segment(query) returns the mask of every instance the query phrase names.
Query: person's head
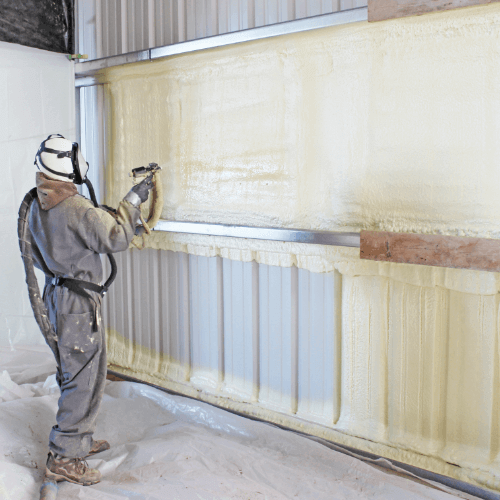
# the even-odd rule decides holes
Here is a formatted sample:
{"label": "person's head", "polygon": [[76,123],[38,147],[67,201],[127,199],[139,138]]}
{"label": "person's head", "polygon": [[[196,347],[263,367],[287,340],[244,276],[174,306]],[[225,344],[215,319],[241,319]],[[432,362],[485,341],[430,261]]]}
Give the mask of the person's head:
{"label": "person's head", "polygon": [[82,184],[85,180],[89,166],[82,154],[77,143],[73,143],[59,134],[52,134],[45,139],[41,144],[35,158],[35,164],[40,171],[48,177],[56,180],[78,184]]}

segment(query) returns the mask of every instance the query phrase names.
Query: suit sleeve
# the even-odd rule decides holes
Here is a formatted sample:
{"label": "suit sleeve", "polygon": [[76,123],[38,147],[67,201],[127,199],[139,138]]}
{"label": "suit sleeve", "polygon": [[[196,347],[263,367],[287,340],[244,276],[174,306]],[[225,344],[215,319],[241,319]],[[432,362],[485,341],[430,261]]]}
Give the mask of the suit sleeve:
{"label": "suit sleeve", "polygon": [[121,201],[118,207],[116,216],[114,217],[107,211],[99,208],[91,207],[85,213],[78,229],[78,234],[89,248],[99,254],[120,252],[127,249],[134,235],[136,226],[139,219],[139,209],[135,207],[130,203],[126,201]]}

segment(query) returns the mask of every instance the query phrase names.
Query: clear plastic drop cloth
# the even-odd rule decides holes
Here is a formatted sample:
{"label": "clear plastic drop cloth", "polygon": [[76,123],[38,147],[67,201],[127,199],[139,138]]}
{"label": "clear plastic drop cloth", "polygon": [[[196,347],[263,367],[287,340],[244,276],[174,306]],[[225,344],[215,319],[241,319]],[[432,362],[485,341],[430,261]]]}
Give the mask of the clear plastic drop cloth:
{"label": "clear plastic drop cloth", "polygon": [[[330,449],[310,439],[265,423],[254,421],[188,398],[170,395],[157,389],[140,383],[108,381],[97,425],[96,438],[109,440],[112,449],[88,459],[89,466],[100,469],[104,477],[99,484],[87,487],[61,482],[57,500],[82,499],[116,500],[215,499],[430,499],[474,498],[439,485],[430,485],[373,467],[369,464]],[[44,472],[49,431],[55,420],[59,391],[55,379],[55,366],[50,350],[44,346],[0,348],[0,498],[7,500],[37,500]]]}

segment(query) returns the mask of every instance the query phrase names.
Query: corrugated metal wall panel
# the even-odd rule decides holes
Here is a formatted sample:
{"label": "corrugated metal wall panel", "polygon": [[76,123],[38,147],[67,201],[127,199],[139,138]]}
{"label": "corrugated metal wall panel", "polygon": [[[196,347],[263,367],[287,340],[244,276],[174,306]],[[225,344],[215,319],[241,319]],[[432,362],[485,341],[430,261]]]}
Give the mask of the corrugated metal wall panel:
{"label": "corrugated metal wall panel", "polygon": [[[325,428],[422,455],[438,457],[450,463],[487,464],[498,455],[499,351],[499,315],[500,295],[467,294],[438,287],[427,288],[380,276],[342,275],[337,271],[320,275],[293,267],[285,268],[148,249],[140,251],[134,249],[117,255],[119,276],[105,300],[104,315],[108,334],[109,358],[115,369],[191,395],[211,396],[222,403],[241,402],[250,414],[272,410],[279,423],[298,421],[320,424]],[[471,378],[470,366],[478,367]],[[408,460],[407,452],[399,459]],[[475,396],[466,400],[464,394]]]}
{"label": "corrugated metal wall panel", "polygon": [[219,304],[222,300],[222,292],[219,288],[219,281],[216,276],[219,271],[218,259],[189,255],[189,287],[191,318],[190,323],[191,333],[191,383],[216,388],[219,381],[219,330],[224,326],[219,324],[220,318],[218,312]]}
{"label": "corrugated metal wall panel", "polygon": [[87,53],[90,59],[120,54],[257,27],[360,7],[367,6],[367,0],[187,0],[183,1],[171,0],[78,0],[78,45],[80,53]]}
{"label": "corrugated metal wall panel", "polygon": [[224,379],[224,392],[242,399],[250,399],[255,396],[255,385],[256,375],[255,371],[259,367],[254,365],[254,359],[255,353],[254,348],[255,336],[258,332],[258,319],[255,314],[258,298],[258,291],[255,287],[254,274],[255,263],[246,263],[224,259],[222,263],[223,303],[224,329],[223,351],[221,355],[223,359]]}
{"label": "corrugated metal wall panel", "polygon": [[336,423],[340,415],[341,376],[340,369],[342,286],[342,279],[340,273],[336,272],[325,274],[314,274],[300,269],[298,286],[299,322],[298,363],[298,408],[297,415],[305,419],[330,426]]}
{"label": "corrugated metal wall panel", "polygon": [[[133,249],[116,255],[119,272],[115,283],[105,299],[104,320],[110,333],[123,338],[126,344],[121,353],[113,352],[113,341],[110,348],[110,359],[120,359],[131,365],[148,365],[153,373],[161,370],[162,361],[176,366],[170,375],[179,381],[179,370],[183,368],[181,380],[188,380],[195,386],[230,395],[241,400],[252,400],[264,406],[287,413],[298,413],[303,418],[331,425],[339,418],[340,368],[336,361],[340,354],[340,312],[341,274],[314,275],[308,271],[247,263],[214,257],[210,258],[147,249],[142,251]],[[106,261],[106,273],[110,269]]]}
{"label": "corrugated metal wall panel", "polygon": [[[460,464],[489,464],[498,457],[500,414],[499,295],[467,294],[439,287],[427,288],[380,276],[366,275],[316,274],[294,268],[282,268],[154,250],[131,250],[117,256],[120,272],[110,294],[105,298],[104,317],[108,331],[110,361],[131,375],[183,390],[201,390],[215,398],[244,401],[249,414],[264,408],[278,411],[279,423],[294,423],[294,417],[373,442],[404,450],[401,460],[408,458],[408,450]],[[100,87],[81,89],[81,140],[86,158],[91,164],[90,176],[100,194],[104,176],[98,166],[105,164],[104,90]],[[259,22],[290,14],[290,2],[262,2],[247,2],[244,10],[238,2],[212,2],[227,8],[221,22]],[[186,11],[176,12],[178,2],[153,3],[155,16],[170,20],[170,29],[155,27],[154,40],[164,40],[187,33]],[[122,0],[116,13],[121,20],[144,16],[151,22],[151,1],[136,3]],[[122,46],[144,42],[144,31],[121,31]],[[195,31],[220,29],[212,17],[205,24],[198,22]],[[303,4],[293,4],[294,16],[304,16]],[[465,379],[463,373],[471,374],[470,366],[478,367],[473,376]],[[350,8],[367,2],[348,2]],[[311,1],[311,10],[320,4]],[[130,10],[140,4],[140,12]],[[89,17],[90,9],[81,15]],[[169,15],[174,11],[176,22]],[[151,41],[151,29],[146,38]]]}
{"label": "corrugated metal wall panel", "polygon": [[96,46],[98,38],[96,32],[96,8],[100,7],[100,1],[95,0],[91,1],[78,0],[75,2],[76,10],[75,20],[76,34],[76,39],[75,41],[78,53],[89,55],[89,59],[95,59],[99,57]]}
{"label": "corrugated metal wall panel", "polygon": [[[296,305],[292,296],[297,294],[296,283],[297,269],[261,265],[259,271],[260,346],[260,386],[259,403],[268,408],[289,413],[296,411],[295,390],[292,395],[292,379],[294,387],[296,387],[297,365],[292,365],[292,343],[296,338],[297,334],[296,330],[297,326],[295,319]],[[292,290],[292,283],[296,288]]]}
{"label": "corrugated metal wall panel", "polygon": [[[149,250],[140,251],[133,249],[115,256],[119,270],[115,283],[104,300],[103,317],[109,336],[109,358],[112,363],[135,365],[143,362],[151,373],[160,373],[175,380],[185,381],[189,380],[192,364],[190,351],[191,347],[190,314],[189,258],[187,254]],[[109,275],[109,264],[105,258],[105,273]]]}

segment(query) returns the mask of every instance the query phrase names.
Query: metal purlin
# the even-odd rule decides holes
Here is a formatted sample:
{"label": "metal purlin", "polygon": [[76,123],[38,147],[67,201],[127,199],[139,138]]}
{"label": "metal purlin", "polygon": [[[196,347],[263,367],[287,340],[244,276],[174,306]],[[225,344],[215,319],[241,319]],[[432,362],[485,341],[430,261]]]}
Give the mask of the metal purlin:
{"label": "metal purlin", "polygon": [[76,88],[102,84],[95,75],[101,70],[111,67],[134,63],[151,61],[189,53],[252,41],[329,27],[359,22],[368,21],[368,11],[367,7],[354,9],[327,14],[255,28],[194,40],[179,43],[140,51],[83,62],[75,63],[75,84]]}

